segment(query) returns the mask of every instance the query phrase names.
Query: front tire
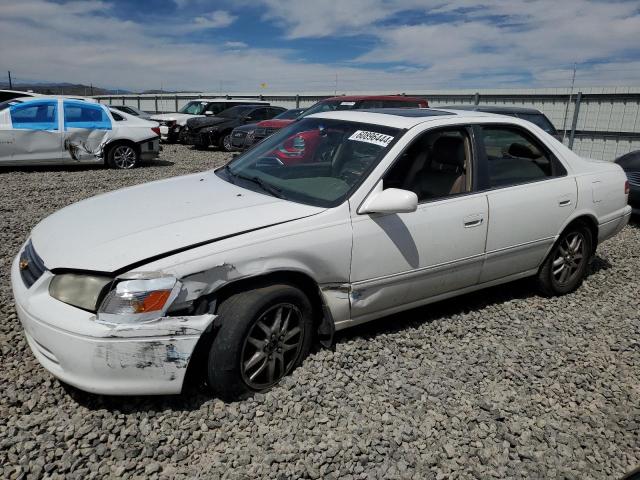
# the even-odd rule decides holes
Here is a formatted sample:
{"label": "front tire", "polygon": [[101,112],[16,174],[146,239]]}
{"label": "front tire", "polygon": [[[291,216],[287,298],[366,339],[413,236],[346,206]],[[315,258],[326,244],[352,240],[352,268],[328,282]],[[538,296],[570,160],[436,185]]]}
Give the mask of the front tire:
{"label": "front tire", "polygon": [[107,163],[111,168],[120,169],[131,169],[137,166],[139,162],[139,153],[132,145],[126,144],[117,144],[109,148],[107,155]]}
{"label": "front tire", "polygon": [[559,296],[573,292],[581,285],[586,273],[590,259],[594,252],[593,237],[591,232],[587,226],[581,223],[577,223],[564,231],[554,246],[540,269],[537,277],[539,288],[545,296]]}
{"label": "front tire", "polygon": [[243,398],[254,393],[268,390],[297,367],[309,353],[313,337],[313,313],[311,303],[303,292],[289,284],[275,284],[235,294],[223,301],[218,308],[221,324],[210,349],[208,361],[208,382],[214,393],[224,400],[231,401]]}
{"label": "front tire", "polygon": [[231,132],[228,132],[221,138],[219,146],[220,148],[221,149],[227,152],[231,152],[233,148],[232,146],[231,139]]}

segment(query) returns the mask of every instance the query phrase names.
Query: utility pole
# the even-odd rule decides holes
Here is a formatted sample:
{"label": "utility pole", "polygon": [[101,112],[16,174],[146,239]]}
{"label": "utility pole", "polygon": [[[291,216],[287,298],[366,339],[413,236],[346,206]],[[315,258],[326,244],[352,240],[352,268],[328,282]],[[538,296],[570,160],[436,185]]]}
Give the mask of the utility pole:
{"label": "utility pole", "polygon": [[9,85],[9,89],[12,90],[12,82],[11,73],[12,72],[8,71],[8,77]]}
{"label": "utility pole", "polygon": [[572,96],[575,82],[576,70],[576,65],[578,65],[574,62],[572,78],[569,98],[567,103],[566,105],[563,123],[563,134],[562,141],[563,143],[566,137],[566,124],[568,113],[568,109],[570,104],[572,100]]}
{"label": "utility pole", "polygon": [[338,75],[339,74],[335,73],[335,77],[334,92],[334,96],[337,95],[338,79]]}
{"label": "utility pole", "polygon": [[90,85],[90,95],[93,96],[94,94],[94,92],[92,82]]}

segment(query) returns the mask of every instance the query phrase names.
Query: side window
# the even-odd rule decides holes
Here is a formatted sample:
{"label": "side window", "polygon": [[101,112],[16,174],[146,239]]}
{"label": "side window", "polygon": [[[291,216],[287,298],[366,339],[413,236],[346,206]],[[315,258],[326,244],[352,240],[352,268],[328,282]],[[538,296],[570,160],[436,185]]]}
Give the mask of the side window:
{"label": "side window", "polygon": [[113,111],[111,111],[111,114],[114,120],[119,122],[120,121],[125,121],[125,118],[122,116],[118,114]]}
{"label": "side window", "polygon": [[554,164],[551,156],[544,147],[529,134],[514,128],[506,127],[482,127],[481,132],[487,158],[488,181],[490,187],[498,187],[512,185],[544,179],[562,173],[554,171]]}
{"label": "side window", "polygon": [[204,111],[209,111],[213,112],[213,115],[216,115],[226,109],[234,105],[223,103],[209,103]]}
{"label": "side window", "polygon": [[13,105],[10,108],[10,114],[13,128],[18,129],[43,130],[58,130],[57,101],[53,100],[48,101],[44,100],[38,101],[30,101]]}
{"label": "side window", "polygon": [[259,108],[250,112],[248,116],[252,117],[252,121],[261,121],[270,118],[269,114],[268,113],[268,109],[264,108]]}
{"label": "side window", "polygon": [[269,118],[272,118],[286,111],[286,109],[282,108],[269,108]]}
{"label": "side window", "polygon": [[91,104],[83,102],[64,100],[64,120],[65,130],[69,128],[82,128],[86,129],[111,130],[111,122],[104,108],[98,104]]}
{"label": "side window", "polygon": [[413,141],[387,173],[383,180],[383,188],[397,188],[409,190],[415,192],[420,202],[428,201],[449,196],[470,192],[472,183],[472,154],[470,138],[465,129],[439,129],[434,131],[425,132]]}

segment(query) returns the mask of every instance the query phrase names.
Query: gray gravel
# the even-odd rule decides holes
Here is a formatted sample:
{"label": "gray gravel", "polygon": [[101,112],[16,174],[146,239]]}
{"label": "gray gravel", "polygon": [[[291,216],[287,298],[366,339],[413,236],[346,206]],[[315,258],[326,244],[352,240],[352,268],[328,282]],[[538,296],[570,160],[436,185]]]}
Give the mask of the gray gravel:
{"label": "gray gravel", "polygon": [[98,193],[151,180],[204,170],[223,163],[230,156],[215,151],[199,152],[178,146],[167,146],[160,161],[132,171],[53,168],[0,170],[0,359],[0,478],[91,478],[108,476],[126,478],[440,478],[533,478],[602,479],[617,478],[640,463],[640,226],[635,222],[618,237],[601,246],[584,286],[572,295],[550,300],[535,295],[527,281],[496,288],[380,320],[338,336],[335,351],[318,350],[277,389],[243,402],[225,404],[194,385],[183,396],[123,398],[93,396],[61,385],[37,363],[27,346],[14,311],[8,277],[11,260],[35,223],[63,206]]}

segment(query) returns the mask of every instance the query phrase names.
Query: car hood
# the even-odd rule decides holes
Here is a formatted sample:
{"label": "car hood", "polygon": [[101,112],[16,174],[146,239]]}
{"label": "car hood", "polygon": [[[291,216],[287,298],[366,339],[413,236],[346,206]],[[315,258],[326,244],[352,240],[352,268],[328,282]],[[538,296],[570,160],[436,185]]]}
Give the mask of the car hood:
{"label": "car hood", "polygon": [[195,130],[215,125],[234,121],[235,119],[219,117],[212,116],[214,117],[201,117],[191,118],[187,121],[187,125],[189,129]]}
{"label": "car hood", "polygon": [[265,120],[258,123],[258,127],[265,128],[282,128],[288,125],[289,125],[295,121],[294,119],[288,120],[284,119],[278,120],[271,119],[273,120]]}
{"label": "car hood", "polygon": [[103,272],[114,272],[154,257],[200,244],[316,214],[324,209],[291,202],[239,187],[221,179],[212,171],[139,185],[96,196],[61,209],[43,220],[33,229],[31,239],[34,247],[48,269],[73,269]]}
{"label": "car hood", "polygon": [[175,121],[180,124],[185,124],[188,119],[203,117],[199,115],[184,114],[182,113],[166,113],[164,114],[155,114],[151,116],[151,120],[158,121]]}
{"label": "car hood", "polygon": [[251,124],[246,124],[235,128],[234,131],[239,131],[246,132],[254,130],[257,126],[257,123],[253,123]]}

